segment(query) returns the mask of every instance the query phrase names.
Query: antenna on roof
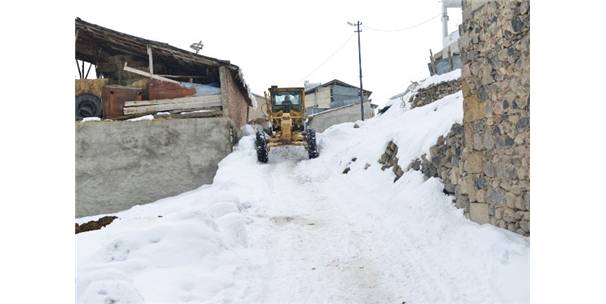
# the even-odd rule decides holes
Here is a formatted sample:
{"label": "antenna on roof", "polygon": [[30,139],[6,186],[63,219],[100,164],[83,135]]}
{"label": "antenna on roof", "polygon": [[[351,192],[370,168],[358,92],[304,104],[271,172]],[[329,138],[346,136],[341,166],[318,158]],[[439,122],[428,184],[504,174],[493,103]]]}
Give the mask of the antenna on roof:
{"label": "antenna on roof", "polygon": [[195,52],[197,55],[199,52],[203,47],[204,46],[200,40],[199,42],[193,43],[189,47],[196,51]]}

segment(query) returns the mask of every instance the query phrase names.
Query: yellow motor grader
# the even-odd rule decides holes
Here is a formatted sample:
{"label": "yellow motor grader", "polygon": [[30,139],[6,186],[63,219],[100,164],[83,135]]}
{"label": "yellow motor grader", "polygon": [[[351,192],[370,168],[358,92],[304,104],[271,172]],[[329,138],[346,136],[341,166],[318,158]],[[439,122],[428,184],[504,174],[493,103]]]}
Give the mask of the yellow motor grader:
{"label": "yellow motor grader", "polygon": [[304,88],[296,87],[280,88],[272,85],[269,89],[269,96],[266,91],[265,96],[267,103],[268,118],[271,126],[263,131],[256,132],[256,148],[258,161],[265,163],[268,161],[268,153],[271,148],[286,145],[295,145],[304,146],[308,153],[309,158],[312,159],[319,156],[317,148],[316,135],[313,129],[307,128],[305,110],[305,99]]}

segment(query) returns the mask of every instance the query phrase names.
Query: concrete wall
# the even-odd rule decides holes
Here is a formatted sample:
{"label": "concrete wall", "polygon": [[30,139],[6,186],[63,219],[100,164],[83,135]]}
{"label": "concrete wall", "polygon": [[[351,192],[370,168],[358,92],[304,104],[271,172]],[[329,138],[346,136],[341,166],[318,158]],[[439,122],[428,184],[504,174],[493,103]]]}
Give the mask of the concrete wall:
{"label": "concrete wall", "polygon": [[228,118],[159,119],[144,121],[116,121],[76,122],[76,217],[114,212],[127,209],[135,205],[148,203],[194,189],[204,184],[211,183],[216,172],[218,162],[232,151],[233,144],[239,133]]}
{"label": "concrete wall", "polygon": [[[327,110],[323,112],[310,116],[310,121],[309,126],[314,129],[318,132],[321,132],[333,125],[342,123],[347,122],[354,122],[361,119],[360,107],[359,103],[350,105],[338,108]],[[370,106],[370,102],[364,102],[364,118],[370,118],[374,116],[374,113]]]}
{"label": "concrete wall", "polygon": [[244,96],[236,82],[230,70],[223,65],[219,70],[221,86],[221,93],[223,100],[223,105],[224,116],[231,118],[237,128],[244,126],[248,120],[248,105]]}
{"label": "concrete wall", "polygon": [[312,107],[325,108],[329,108],[331,101],[331,91],[330,87],[322,87],[309,94],[306,94],[305,97],[306,108]]}

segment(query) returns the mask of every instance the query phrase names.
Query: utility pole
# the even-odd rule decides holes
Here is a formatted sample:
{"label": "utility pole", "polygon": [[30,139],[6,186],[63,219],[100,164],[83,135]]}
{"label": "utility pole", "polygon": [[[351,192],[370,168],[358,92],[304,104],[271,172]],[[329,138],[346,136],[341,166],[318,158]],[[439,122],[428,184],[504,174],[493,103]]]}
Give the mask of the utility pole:
{"label": "utility pole", "polygon": [[363,106],[364,98],[363,90],[362,75],[361,54],[360,31],[361,33],[360,25],[362,25],[363,24],[359,21],[355,23],[348,22],[348,24],[352,26],[356,26],[357,29],[353,32],[356,32],[358,37],[358,42],[359,64],[359,70],[360,86],[360,90],[359,94],[360,98],[361,118],[362,121],[364,121],[364,110]]}

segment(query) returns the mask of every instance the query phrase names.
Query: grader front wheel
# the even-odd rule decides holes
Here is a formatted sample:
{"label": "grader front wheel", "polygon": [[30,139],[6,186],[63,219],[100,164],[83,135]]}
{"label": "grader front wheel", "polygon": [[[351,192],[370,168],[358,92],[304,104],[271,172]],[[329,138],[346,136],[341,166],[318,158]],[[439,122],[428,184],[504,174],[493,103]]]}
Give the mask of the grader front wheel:
{"label": "grader front wheel", "polygon": [[257,155],[258,161],[262,163],[267,163],[268,161],[268,148],[267,141],[265,135],[263,131],[258,131],[256,134],[256,139],[255,144]]}

